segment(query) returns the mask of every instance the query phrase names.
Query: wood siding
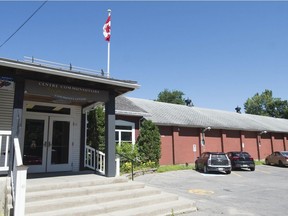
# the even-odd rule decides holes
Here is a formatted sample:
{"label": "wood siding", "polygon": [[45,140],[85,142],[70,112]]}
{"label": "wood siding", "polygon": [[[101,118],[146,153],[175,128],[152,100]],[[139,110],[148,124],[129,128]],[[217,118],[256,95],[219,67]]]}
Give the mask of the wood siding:
{"label": "wood siding", "polygon": [[14,91],[0,89],[0,130],[11,130],[12,124],[13,107],[14,95]]}

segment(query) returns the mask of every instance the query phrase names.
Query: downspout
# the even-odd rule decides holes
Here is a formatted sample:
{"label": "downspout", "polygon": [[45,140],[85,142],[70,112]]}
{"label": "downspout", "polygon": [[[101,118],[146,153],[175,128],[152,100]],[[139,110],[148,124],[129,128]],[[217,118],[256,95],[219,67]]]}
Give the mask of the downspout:
{"label": "downspout", "polygon": [[172,127],[172,162],[174,166],[175,164],[175,143],[174,138],[175,140],[174,133],[174,128],[172,125],[171,129]]}
{"label": "downspout", "polygon": [[271,149],[273,153],[274,151],[274,134],[273,136],[271,132]]}
{"label": "downspout", "polygon": [[286,151],[286,137],[284,133],[283,135],[283,139],[284,151]]}
{"label": "downspout", "polygon": [[260,153],[261,139],[261,134],[260,136],[257,132],[256,137],[257,135],[257,149],[258,161],[260,161]]}
{"label": "downspout", "polygon": [[287,151],[286,144],[287,146],[287,137],[284,133],[283,135],[284,147],[284,151]]}
{"label": "downspout", "polygon": [[[224,152],[224,135],[223,130],[220,130],[221,134],[221,151]],[[225,136],[226,138],[226,133]]]}
{"label": "downspout", "polygon": [[199,128],[199,157],[202,153],[202,130],[203,129]]}
{"label": "downspout", "polygon": [[242,152],[243,150],[243,143],[244,145],[243,140],[243,135],[241,130],[240,133],[240,148]]}

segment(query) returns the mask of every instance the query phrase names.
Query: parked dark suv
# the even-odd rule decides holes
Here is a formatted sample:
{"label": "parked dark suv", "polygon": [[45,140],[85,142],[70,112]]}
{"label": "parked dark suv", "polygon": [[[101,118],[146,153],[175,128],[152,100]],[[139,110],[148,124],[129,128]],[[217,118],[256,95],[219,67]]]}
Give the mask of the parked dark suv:
{"label": "parked dark suv", "polygon": [[195,162],[195,169],[198,171],[202,171],[205,173],[207,173],[211,171],[223,171],[230,175],[231,171],[231,163],[229,159],[225,153],[221,152],[205,152],[200,155]]}
{"label": "parked dark suv", "polygon": [[228,152],[227,154],[231,162],[232,168],[233,169],[249,168],[252,171],[256,170],[255,169],[255,164],[254,160],[249,153],[240,151],[230,151],[232,152]]}

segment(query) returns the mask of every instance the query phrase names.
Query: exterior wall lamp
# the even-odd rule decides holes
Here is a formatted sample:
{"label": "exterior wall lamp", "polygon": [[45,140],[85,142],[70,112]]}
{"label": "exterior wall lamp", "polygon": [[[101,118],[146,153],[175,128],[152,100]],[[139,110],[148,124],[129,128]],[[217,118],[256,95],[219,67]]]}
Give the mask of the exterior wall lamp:
{"label": "exterior wall lamp", "polygon": [[208,129],[209,132],[211,129],[210,125],[209,127],[207,127],[203,129],[202,130],[202,134],[201,145],[204,146],[205,144],[205,133]]}
{"label": "exterior wall lamp", "polygon": [[209,132],[211,129],[210,125],[209,127],[205,127],[207,128],[202,129],[202,133],[204,133],[208,130]]}

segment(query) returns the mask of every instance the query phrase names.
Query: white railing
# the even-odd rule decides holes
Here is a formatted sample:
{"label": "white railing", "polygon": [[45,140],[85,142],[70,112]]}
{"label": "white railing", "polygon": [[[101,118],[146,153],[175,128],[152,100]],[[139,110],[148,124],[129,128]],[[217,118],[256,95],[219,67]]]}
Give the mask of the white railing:
{"label": "white railing", "polygon": [[100,172],[101,174],[105,174],[105,153],[104,153],[100,151],[96,150],[96,171]]}
{"label": "white railing", "polygon": [[96,169],[96,164],[95,166],[96,162],[95,151],[96,151],[95,149],[91,147],[86,145],[85,147],[85,151],[84,166],[94,170]]}
{"label": "white railing", "polygon": [[0,171],[8,171],[9,169],[8,163],[10,148],[10,143],[11,131],[2,131],[4,130],[0,131]]}
{"label": "white railing", "polygon": [[14,138],[14,160],[13,169],[11,173],[11,180],[12,194],[13,202],[14,216],[24,216],[25,212],[25,199],[26,187],[27,171],[28,167],[23,165],[19,142],[18,138]]}
{"label": "white railing", "polygon": [[91,147],[86,145],[85,148],[85,159],[84,166],[96,171],[104,175],[105,173],[105,154],[102,152],[95,149]]}
{"label": "white railing", "polygon": [[[84,166],[96,171],[104,175],[105,175],[105,153],[102,152],[95,149],[91,147],[86,145],[85,148],[85,155]],[[119,176],[120,174],[120,160],[117,156],[115,160],[116,164],[116,176]]]}

